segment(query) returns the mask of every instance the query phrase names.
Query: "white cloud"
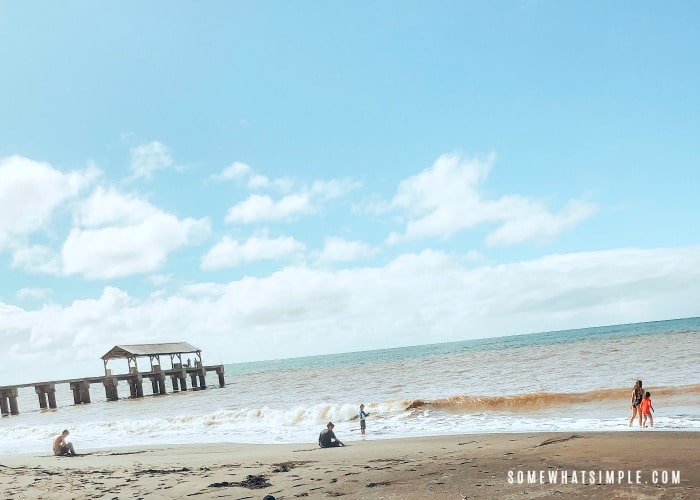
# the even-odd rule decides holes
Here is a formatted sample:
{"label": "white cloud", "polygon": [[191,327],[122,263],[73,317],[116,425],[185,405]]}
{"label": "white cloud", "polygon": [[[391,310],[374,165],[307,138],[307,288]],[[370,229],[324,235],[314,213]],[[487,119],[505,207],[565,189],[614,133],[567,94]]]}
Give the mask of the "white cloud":
{"label": "white cloud", "polygon": [[361,186],[360,182],[353,181],[350,179],[332,179],[328,181],[318,180],[313,182],[309,191],[310,191],[311,195],[326,201],[343,197]]}
{"label": "white cloud", "polygon": [[294,194],[285,196],[278,201],[274,201],[270,196],[253,194],[243,201],[238,203],[229,209],[225,219],[226,223],[243,223],[248,224],[263,221],[281,221],[292,220],[298,215],[312,212],[313,210],[308,196],[303,194]]}
{"label": "white cloud", "polygon": [[488,223],[498,226],[487,237],[487,245],[510,245],[531,240],[549,239],[574,226],[597,212],[597,206],[593,203],[581,200],[571,200],[560,212],[551,212],[541,201],[517,195],[509,195],[493,200],[483,198],[479,188],[487,176],[495,158],[492,154],[484,160],[473,159],[465,160],[455,153],[440,156],[433,165],[419,174],[401,181],[391,204],[395,208],[404,211],[409,217],[404,233],[391,233],[386,242],[391,244],[428,237],[447,238],[461,231]]}
{"label": "white cloud", "polygon": [[19,268],[32,273],[50,274],[57,275],[61,274],[61,265],[60,258],[52,248],[41,245],[30,245],[32,246],[20,247],[14,251],[11,263],[11,268]]}
{"label": "white cloud", "polygon": [[74,226],[63,243],[61,251],[57,252],[48,247],[37,245],[19,248],[14,252],[12,266],[32,272],[65,275],[79,274],[89,279],[108,279],[155,271],[163,265],[171,252],[185,245],[197,243],[210,232],[210,222],[208,218],[197,219],[189,218],[180,219],[159,209],[136,195],[98,188],[89,198],[75,205]]}
{"label": "white cloud", "polygon": [[64,243],[61,254],[64,274],[80,274],[89,279],[108,279],[155,271],[164,264],[169,253],[194,241],[198,241],[210,231],[209,219],[198,219],[187,218],[181,220],[174,216],[163,212],[157,212],[136,223],[124,226],[113,226],[90,229],[73,228]]}
{"label": "white cloud", "polygon": [[131,160],[130,169],[132,173],[132,178],[137,179],[142,178],[147,179],[151,179],[156,171],[171,168],[173,164],[171,153],[168,147],[157,141],[152,142],[132,148],[130,152],[131,156]]}
{"label": "white cloud", "polygon": [[264,175],[254,172],[250,166],[241,162],[236,162],[209,178],[220,181],[233,180],[245,180],[247,188],[253,191],[272,190],[285,194],[281,199],[275,201],[270,195],[252,194],[245,200],[238,203],[229,209],[226,218],[227,223],[251,223],[263,221],[283,221],[294,220],[298,215],[314,213],[320,210],[324,204],[331,200],[343,197],[361,185],[357,182],[347,179],[316,180],[309,186],[284,177],[272,179]]}
{"label": "white cloud", "polygon": [[212,175],[211,179],[218,181],[236,180],[240,178],[247,177],[252,171],[251,167],[244,163],[236,161],[229,166],[224,168],[219,174]]}
{"label": "white cloud", "polygon": [[[550,239],[564,231],[574,227],[579,223],[595,214],[597,210],[597,205],[579,200],[572,200],[557,214],[550,213],[543,204],[532,200],[522,200],[522,203],[514,203],[507,208],[508,215],[502,225],[487,235],[487,244],[491,246],[505,246],[523,242],[532,239]],[[516,209],[517,205],[523,205],[521,210]]]}
{"label": "white cloud", "polygon": [[106,189],[100,185],[91,195],[88,199],[79,204],[75,212],[75,224],[85,228],[91,228],[110,225],[124,226],[137,223],[157,214],[159,210],[147,201],[134,194],[121,193],[113,189]]}
{"label": "white cloud", "polygon": [[18,237],[28,235],[44,227],[49,221],[54,211],[68,200],[77,196],[81,190],[92,183],[99,175],[99,171],[94,166],[82,171],[62,172],[43,162],[37,162],[21,156],[14,156],[0,160],[0,250]]}
{"label": "white cloud", "polygon": [[46,298],[52,295],[53,290],[49,288],[34,288],[26,287],[17,291],[16,295],[20,299],[30,299],[41,300]]}
{"label": "white cloud", "polygon": [[245,263],[264,260],[277,260],[297,257],[306,249],[304,244],[289,236],[280,236],[276,238],[270,238],[265,235],[251,237],[242,243],[228,237],[224,237],[203,257],[201,267],[206,270],[213,270],[230,267],[235,267]]}
{"label": "white cloud", "polygon": [[[700,246],[664,249],[627,249],[548,256],[530,261],[493,266],[467,267],[460,256],[430,250],[401,256],[382,267],[332,271],[291,266],[264,278],[248,277],[227,283],[196,283],[175,294],[137,299],[116,288],[107,287],[99,297],[74,301],[66,306],[51,305],[29,311],[0,302],[0,348],[10,353],[0,370],[8,384],[18,377],[42,378],[42,366],[50,377],[83,376],[101,371],[100,356],[114,344],[186,340],[203,349],[205,362],[232,362],[369,349],[597,325],[697,316],[700,291]],[[76,353],[75,363],[57,365],[54,359]],[[35,361],[31,376],[19,370],[27,358]]]}
{"label": "white cloud", "polygon": [[218,174],[211,176],[212,179],[219,181],[227,181],[246,180],[247,187],[252,190],[257,190],[275,188],[282,192],[287,192],[292,188],[293,182],[285,178],[270,180],[267,176],[254,172],[250,166],[244,163],[237,161],[225,168]]}
{"label": "white cloud", "polygon": [[376,254],[378,250],[365,243],[358,241],[350,241],[336,237],[330,237],[325,239],[323,250],[315,254],[316,259],[321,262],[351,262],[371,257]]}

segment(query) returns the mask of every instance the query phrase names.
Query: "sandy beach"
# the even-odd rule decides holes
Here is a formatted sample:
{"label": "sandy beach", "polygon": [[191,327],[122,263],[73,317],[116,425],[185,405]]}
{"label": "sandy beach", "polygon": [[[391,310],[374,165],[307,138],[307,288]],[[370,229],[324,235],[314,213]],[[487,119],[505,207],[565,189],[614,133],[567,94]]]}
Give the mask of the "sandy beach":
{"label": "sandy beach", "polygon": [[[343,448],[319,449],[314,443],[273,445],[228,444],[82,450],[76,440],[79,457],[53,457],[49,453],[9,455],[0,458],[2,498],[95,498],[114,499],[137,498],[210,498],[259,499],[272,494],[276,499],[341,497],[389,499],[536,498],[700,498],[700,433],[633,430],[629,432],[572,434],[560,433],[487,434],[379,440],[353,441]],[[680,479],[680,484],[672,484],[675,470]],[[557,482],[553,483],[551,474],[557,474]],[[561,484],[564,472],[568,483]]]}

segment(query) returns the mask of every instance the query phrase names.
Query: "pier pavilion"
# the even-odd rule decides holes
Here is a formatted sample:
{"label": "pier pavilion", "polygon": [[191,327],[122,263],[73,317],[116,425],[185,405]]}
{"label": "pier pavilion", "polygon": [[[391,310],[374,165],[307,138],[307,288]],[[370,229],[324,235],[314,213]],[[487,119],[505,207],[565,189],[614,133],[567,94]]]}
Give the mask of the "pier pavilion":
{"label": "pier pavilion", "polygon": [[[0,386],[0,412],[3,416],[20,414],[17,400],[19,388],[34,386],[41,409],[57,407],[55,388],[56,384],[69,384],[76,405],[90,403],[90,384],[101,383],[105,388],[107,401],[115,401],[119,399],[117,387],[119,381],[126,381],[129,385],[131,398],[143,397],[143,378],[150,380],[154,396],[167,394],[166,381],[170,377],[173,392],[187,391],[187,375],[191,382],[191,390],[202,390],[206,388],[205,378],[206,372],[213,371],[217,373],[220,387],[224,387],[224,365],[205,366],[202,362],[201,350],[185,342],[171,343],[123,345],[115,346],[102,356],[105,372],[104,376],[42,382],[9,386]],[[127,359],[128,373],[115,374],[107,367],[109,361],[116,359]],[[138,358],[148,358],[150,370],[146,371],[138,371]],[[182,363],[182,357],[189,354],[195,357],[194,366]],[[170,367],[162,366],[161,357],[170,359]]]}

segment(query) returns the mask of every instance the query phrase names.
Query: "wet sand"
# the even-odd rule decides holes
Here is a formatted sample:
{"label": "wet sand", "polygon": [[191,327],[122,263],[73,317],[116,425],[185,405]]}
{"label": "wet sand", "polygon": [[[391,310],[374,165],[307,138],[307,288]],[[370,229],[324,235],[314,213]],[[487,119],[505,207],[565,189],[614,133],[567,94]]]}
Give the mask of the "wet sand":
{"label": "wet sand", "polygon": [[[592,433],[542,433],[467,435],[380,440],[352,441],[345,448],[319,449],[314,443],[291,445],[218,444],[93,450],[80,450],[78,436],[74,445],[84,454],[77,457],[56,457],[43,453],[0,456],[1,498],[206,499],[210,498],[259,499],[271,494],[277,499],[314,498],[416,499],[537,498],[700,498],[700,432],[663,432],[635,429],[628,432]],[[680,474],[680,484],[672,484],[674,470]],[[556,484],[552,483],[549,474],[558,475]],[[606,471],[614,472],[614,482],[606,475]],[[560,483],[565,471],[568,484]],[[668,474],[668,483],[663,485],[664,473]]]}

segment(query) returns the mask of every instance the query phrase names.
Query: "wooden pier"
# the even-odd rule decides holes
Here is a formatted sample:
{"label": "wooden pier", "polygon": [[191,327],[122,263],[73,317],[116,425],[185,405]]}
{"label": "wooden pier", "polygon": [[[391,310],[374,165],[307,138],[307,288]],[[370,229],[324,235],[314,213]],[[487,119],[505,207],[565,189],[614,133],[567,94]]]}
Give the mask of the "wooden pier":
{"label": "wooden pier", "polygon": [[[90,392],[90,384],[100,384],[104,386],[107,401],[115,401],[119,400],[117,386],[119,381],[127,381],[130,391],[130,398],[144,397],[144,379],[150,381],[153,395],[167,395],[167,379],[171,380],[172,392],[188,391],[188,377],[190,381],[190,390],[201,390],[206,389],[205,377],[207,372],[215,372],[218,376],[219,387],[225,387],[223,365],[204,366],[201,361],[201,351],[187,343],[170,343],[164,344],[121,345],[116,346],[103,356],[105,375],[101,376],[32,383],[7,386],[0,386],[0,413],[4,416],[19,414],[18,399],[18,388],[34,387],[39,401],[39,408],[57,408],[56,393],[56,385],[69,383],[75,405],[91,403]],[[113,374],[107,365],[110,359],[127,359],[129,373]],[[149,357],[151,368],[147,371],[138,371],[137,358]],[[194,354],[196,358],[193,366],[182,363],[182,354]],[[160,356],[170,356],[170,368],[162,369]]]}

